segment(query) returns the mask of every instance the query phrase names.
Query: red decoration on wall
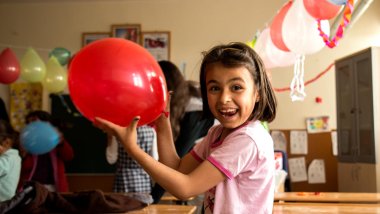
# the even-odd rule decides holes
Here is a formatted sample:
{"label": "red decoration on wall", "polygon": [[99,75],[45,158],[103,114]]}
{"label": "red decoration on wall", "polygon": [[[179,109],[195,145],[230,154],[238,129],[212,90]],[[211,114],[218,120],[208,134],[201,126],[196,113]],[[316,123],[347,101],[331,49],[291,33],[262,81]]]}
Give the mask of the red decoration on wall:
{"label": "red decoration on wall", "polygon": [[[335,64],[333,63],[331,63],[325,70],[320,73],[315,77],[307,81],[306,81],[304,85],[306,86],[310,84],[311,83],[315,82],[317,80],[329,71]],[[273,89],[277,92],[281,92],[290,91],[290,87],[285,87],[283,88],[275,88]]]}

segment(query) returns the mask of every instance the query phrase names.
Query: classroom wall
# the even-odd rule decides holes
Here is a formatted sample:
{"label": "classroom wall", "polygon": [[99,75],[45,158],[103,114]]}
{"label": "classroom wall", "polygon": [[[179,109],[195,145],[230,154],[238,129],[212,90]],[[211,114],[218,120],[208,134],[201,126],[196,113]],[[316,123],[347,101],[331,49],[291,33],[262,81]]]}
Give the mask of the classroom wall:
{"label": "classroom wall", "polygon": [[[19,0],[0,1],[0,48],[11,47],[18,57],[22,56],[27,47],[33,47],[46,61],[49,51],[56,47],[64,47],[74,53],[81,48],[81,36],[83,32],[110,31],[111,24],[140,23],[143,31],[166,30],[171,31],[171,60],[181,67],[185,65],[185,74],[188,79],[197,79],[199,66],[201,58],[201,52],[216,44],[223,42],[238,41],[244,42],[252,38],[257,30],[262,30],[271,20],[286,1],[272,0],[263,1],[243,0],[236,1],[224,0],[195,0],[189,1],[167,0],[107,0],[87,1],[83,0],[75,1],[46,1],[36,0],[32,2]],[[307,98],[302,102],[292,102],[289,97],[289,92],[277,93],[278,101],[278,116],[269,126],[274,129],[305,129],[305,117],[316,116],[326,115],[331,117],[330,124],[331,129],[336,129],[335,75],[333,69],[313,83],[306,87]],[[305,81],[313,78],[335,60],[372,45],[380,45],[380,1],[375,0],[364,14],[345,34],[338,47],[331,49],[325,48],[318,53],[306,57],[305,68]],[[274,88],[281,88],[289,85],[293,74],[293,67],[271,69]],[[8,104],[8,86],[0,84],[0,95]],[[44,109],[49,110],[50,102],[45,92]],[[314,101],[317,96],[322,98],[322,103],[318,104]]]}

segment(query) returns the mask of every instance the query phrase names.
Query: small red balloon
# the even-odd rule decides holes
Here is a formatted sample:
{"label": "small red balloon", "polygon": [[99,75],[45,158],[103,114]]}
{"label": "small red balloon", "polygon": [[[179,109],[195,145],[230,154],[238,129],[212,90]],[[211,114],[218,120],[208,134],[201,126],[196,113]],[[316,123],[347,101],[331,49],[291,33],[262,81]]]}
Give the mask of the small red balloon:
{"label": "small red balloon", "polygon": [[20,74],[20,65],[18,60],[16,56],[10,48],[5,48],[0,55],[0,83],[7,84],[13,83],[15,81],[19,78]]}
{"label": "small red balloon", "polygon": [[95,116],[105,119],[122,126],[128,125],[135,116],[140,116],[139,125],[143,125],[154,121],[164,110],[166,105],[167,99],[166,85],[165,78],[161,69],[154,57],[145,49],[139,45],[128,40],[117,38],[106,38],[91,43],[79,51],[72,60],[69,67],[68,83],[71,99],[80,112],[89,120],[94,121]]}
{"label": "small red balloon", "polygon": [[307,12],[313,17],[317,19],[322,19],[322,20],[334,18],[338,13],[341,7],[341,6],[330,3],[329,0],[303,0],[304,5]]}
{"label": "small red balloon", "polygon": [[292,1],[287,1],[289,2],[285,3],[274,18],[271,24],[270,29],[270,36],[274,45],[279,49],[283,51],[288,52],[290,51],[288,47],[286,45],[283,40],[282,33],[282,25],[284,18],[292,4]]}

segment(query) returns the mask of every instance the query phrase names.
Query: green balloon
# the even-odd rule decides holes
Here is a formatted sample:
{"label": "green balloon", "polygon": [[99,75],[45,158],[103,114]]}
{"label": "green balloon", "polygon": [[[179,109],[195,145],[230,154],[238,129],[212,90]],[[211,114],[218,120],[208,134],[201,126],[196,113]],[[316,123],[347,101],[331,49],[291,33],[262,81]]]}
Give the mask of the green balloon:
{"label": "green balloon", "polygon": [[66,65],[70,59],[71,55],[70,51],[66,49],[61,47],[58,47],[54,49],[49,53],[49,57],[50,57],[54,56],[62,66]]}
{"label": "green balloon", "polygon": [[264,128],[269,132],[270,131],[268,122],[266,121],[260,121]]}

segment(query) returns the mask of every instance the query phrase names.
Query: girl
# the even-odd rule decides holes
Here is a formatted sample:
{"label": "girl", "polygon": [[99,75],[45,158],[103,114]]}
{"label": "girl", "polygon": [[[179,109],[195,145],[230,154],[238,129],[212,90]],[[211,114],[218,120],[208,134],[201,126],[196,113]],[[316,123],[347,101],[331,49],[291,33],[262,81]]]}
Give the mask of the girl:
{"label": "girl", "polygon": [[[150,194],[152,185],[150,177],[125,151],[121,144],[119,144],[113,136],[108,136],[108,139],[106,151],[106,159],[109,164],[116,164],[116,171],[115,178],[113,186],[113,192],[119,192],[142,193],[146,193]],[[137,128],[137,144],[147,153],[153,156],[153,144],[157,142],[155,142],[155,130],[151,126],[145,125]]]}
{"label": "girl", "polygon": [[18,148],[19,143],[18,142],[18,134],[6,120],[0,120],[0,202],[5,201],[11,199],[15,195],[20,175],[21,165],[21,159],[19,155]]}
{"label": "girl", "polygon": [[73,150],[70,144],[65,140],[63,135],[58,127],[60,125],[54,121],[52,117],[48,112],[40,110],[36,110],[29,113],[25,118],[26,124],[28,124],[34,121],[43,121],[48,122],[55,126],[60,134],[61,138],[58,144],[54,149],[47,153],[39,155],[36,155],[28,153],[23,156],[21,173],[20,178],[19,185],[19,189],[21,190],[26,181],[36,181],[44,185],[49,191],[54,192],[68,192],[69,188],[67,180],[65,173],[65,162],[72,160],[74,156]]}
{"label": "girl", "polygon": [[276,101],[273,90],[266,74],[262,60],[251,48],[242,43],[232,43],[227,45],[219,45],[206,52],[200,69],[200,80],[203,103],[203,109],[206,117],[214,117],[221,123],[211,128],[204,140],[195,146],[192,151],[181,159],[176,154],[172,138],[169,119],[163,114],[156,120],[158,147],[160,162],[156,161],[140,149],[136,143],[136,128],[139,118],[135,118],[127,128],[121,127],[99,118],[96,121],[98,127],[118,136],[128,154],[136,160],[152,177],[157,182],[177,198],[183,199],[205,193],[204,202],[205,213],[272,213],[274,190],[274,159],[273,142],[269,134],[261,124],[260,120],[271,122],[275,118],[276,110]]}

